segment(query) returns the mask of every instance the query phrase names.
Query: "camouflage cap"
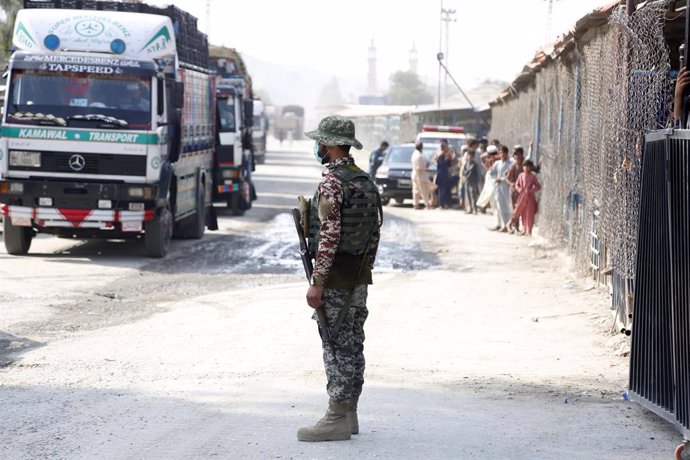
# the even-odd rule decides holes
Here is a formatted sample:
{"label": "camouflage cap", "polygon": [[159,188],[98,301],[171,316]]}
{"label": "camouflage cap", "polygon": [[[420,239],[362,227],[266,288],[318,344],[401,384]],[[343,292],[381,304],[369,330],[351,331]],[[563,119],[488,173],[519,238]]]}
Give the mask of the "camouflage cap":
{"label": "camouflage cap", "polygon": [[363,144],[355,138],[355,128],[354,123],[350,120],[340,116],[328,116],[321,120],[316,130],[304,133],[305,136],[327,146],[348,145],[354,146],[358,150],[363,148]]}

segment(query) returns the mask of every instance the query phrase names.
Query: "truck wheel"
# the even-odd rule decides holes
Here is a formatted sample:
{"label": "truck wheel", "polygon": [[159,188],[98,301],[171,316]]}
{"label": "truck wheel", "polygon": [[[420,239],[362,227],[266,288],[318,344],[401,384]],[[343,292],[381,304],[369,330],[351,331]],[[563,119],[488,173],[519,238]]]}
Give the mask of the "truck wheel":
{"label": "truck wheel", "polygon": [[206,208],[204,200],[205,200],[205,189],[202,184],[198,189],[196,211],[192,218],[184,219],[188,222],[183,223],[179,230],[179,235],[181,238],[194,239],[201,239],[204,235],[206,224]]}
{"label": "truck wheel", "polygon": [[146,254],[150,257],[159,258],[165,257],[168,251],[172,235],[173,225],[173,217],[168,204],[160,212],[160,214],[152,221],[146,223],[145,228],[145,233],[144,237],[145,241]]}
{"label": "truck wheel", "polygon": [[390,197],[381,197],[381,201],[382,205],[388,205],[390,201]]}
{"label": "truck wheel", "polygon": [[5,216],[3,225],[4,239],[4,243],[8,254],[13,255],[24,255],[28,253],[33,236],[32,229],[29,227],[15,226],[11,224],[11,218]]}
{"label": "truck wheel", "polygon": [[405,204],[404,203],[405,199],[403,198],[395,198],[395,202],[399,205]]}
{"label": "truck wheel", "polygon": [[240,206],[240,193],[234,193],[231,197],[227,202],[227,206],[231,211],[232,216],[242,216],[246,213]]}

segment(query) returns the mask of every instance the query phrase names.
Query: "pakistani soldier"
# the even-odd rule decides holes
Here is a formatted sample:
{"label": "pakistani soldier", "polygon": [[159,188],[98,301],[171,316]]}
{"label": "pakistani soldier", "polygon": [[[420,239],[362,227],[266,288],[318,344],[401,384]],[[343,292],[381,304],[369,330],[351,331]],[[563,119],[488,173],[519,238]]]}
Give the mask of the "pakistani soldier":
{"label": "pakistani soldier", "polygon": [[357,413],[358,400],[362,391],[365,362],[363,351],[364,333],[363,327],[368,315],[366,304],[368,285],[372,283],[372,270],[378,247],[382,217],[381,200],[376,186],[369,175],[356,166],[349,152],[351,147],[362,150],[362,145],[355,137],[355,129],[352,121],[338,116],[330,116],[321,120],[317,130],[304,134],[315,141],[314,154],[317,160],[327,168],[311,202],[308,239],[310,251],[315,257],[313,274],[306,297],[308,305],[314,309],[323,308],[331,330],[331,344],[322,336],[323,356],[326,374],[329,403],[326,413],[314,426],[299,429],[297,435],[299,441],[317,441],[346,440],[359,432]]}

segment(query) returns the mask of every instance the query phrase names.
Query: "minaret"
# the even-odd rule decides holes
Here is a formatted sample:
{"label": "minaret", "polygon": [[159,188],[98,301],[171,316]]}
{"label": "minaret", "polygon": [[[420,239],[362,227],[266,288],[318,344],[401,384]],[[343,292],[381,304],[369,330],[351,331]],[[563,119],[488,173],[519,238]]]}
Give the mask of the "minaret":
{"label": "minaret", "polygon": [[376,60],[376,49],[374,45],[374,41],[372,38],[371,43],[368,52],[369,68],[368,75],[368,92],[371,96],[377,92]]}
{"label": "minaret", "polygon": [[409,52],[409,69],[411,73],[417,74],[418,57],[418,53],[417,51],[415,42],[413,40],[413,43],[412,47]]}

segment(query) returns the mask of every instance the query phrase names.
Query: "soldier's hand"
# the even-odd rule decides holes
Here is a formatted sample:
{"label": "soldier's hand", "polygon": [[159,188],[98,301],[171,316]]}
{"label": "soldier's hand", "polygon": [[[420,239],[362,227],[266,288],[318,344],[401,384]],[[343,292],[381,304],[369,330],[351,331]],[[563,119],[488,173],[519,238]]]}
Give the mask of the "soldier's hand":
{"label": "soldier's hand", "polygon": [[322,298],[324,290],[324,287],[320,286],[310,286],[307,292],[306,298],[309,306],[315,309],[320,307],[322,303]]}

